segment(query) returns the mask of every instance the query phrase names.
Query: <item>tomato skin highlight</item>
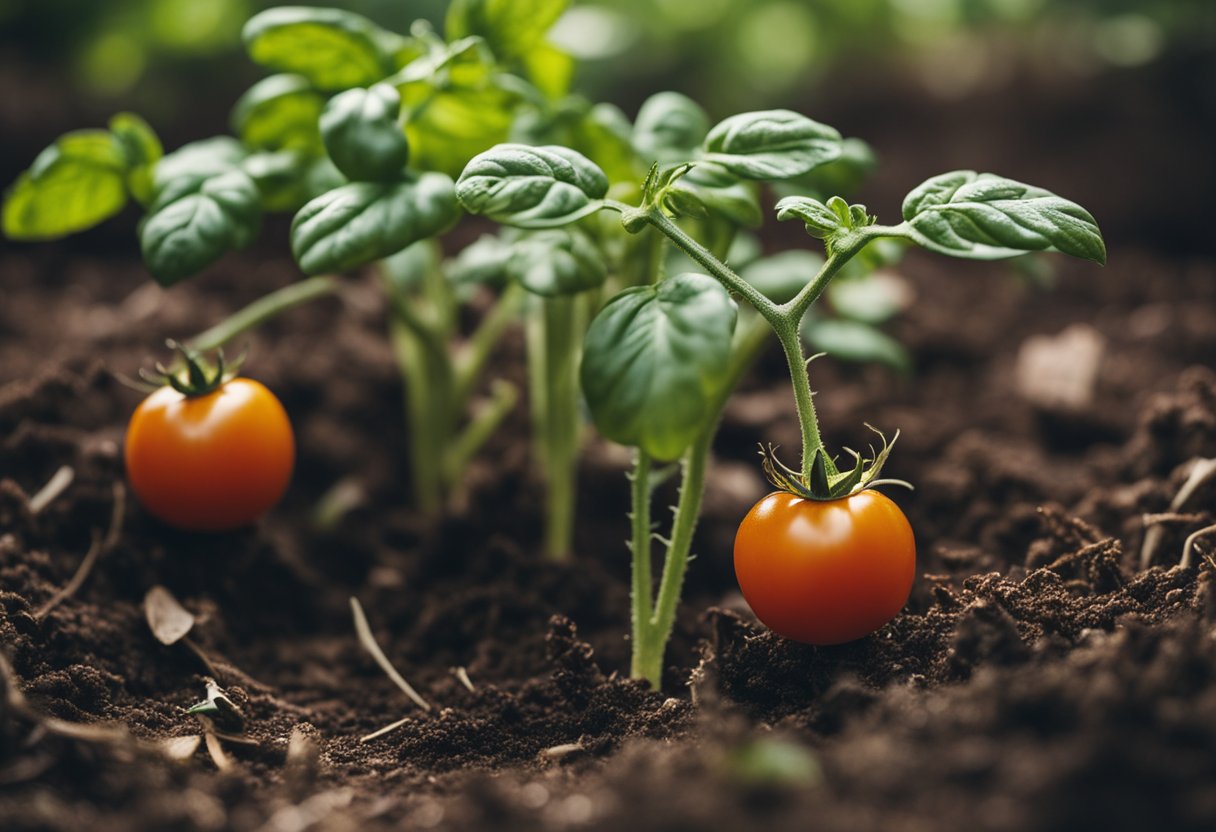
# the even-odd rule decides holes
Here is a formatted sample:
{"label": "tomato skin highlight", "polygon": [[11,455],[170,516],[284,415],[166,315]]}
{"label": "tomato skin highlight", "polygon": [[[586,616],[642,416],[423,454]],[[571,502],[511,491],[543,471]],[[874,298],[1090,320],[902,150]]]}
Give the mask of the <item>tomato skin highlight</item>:
{"label": "tomato skin highlight", "polygon": [[742,593],[759,619],[776,633],[792,640],[822,646],[844,643],[867,636],[895,617],[907,601],[915,576],[915,540],[911,526],[898,506],[881,492],[866,490],[835,501],[813,501],[785,492],[775,492],[763,498],[747,513],[738,530],[734,550],[735,571]]}
{"label": "tomato skin highlight", "polygon": [[237,377],[204,396],[188,397],[168,386],[153,393],[136,408],[128,426],[124,453],[128,480],[142,505],[153,515],[172,526],[189,531],[227,531],[250,525],[278,502],[286,489],[294,466],[295,443],[290,421],[280,401],[259,382]]}

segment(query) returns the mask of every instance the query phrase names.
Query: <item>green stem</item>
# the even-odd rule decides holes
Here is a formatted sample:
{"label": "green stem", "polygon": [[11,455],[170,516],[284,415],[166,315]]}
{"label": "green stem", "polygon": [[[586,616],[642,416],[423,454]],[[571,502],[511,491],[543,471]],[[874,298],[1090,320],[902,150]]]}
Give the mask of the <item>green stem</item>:
{"label": "green stem", "polygon": [[730,291],[745,298],[772,326],[782,316],[780,307],[718,259],[658,209],[654,208],[645,214],[645,221],[653,225],[666,236],[692,259],[704,268]]}
{"label": "green stem", "polygon": [[634,653],[632,667],[633,675],[648,680],[655,690],[661,689],[663,662],[665,648],[673,626],[704,491],[704,482],[710,447],[715,431],[707,426],[683,455],[680,493],[673,521],[672,533],[665,557],[662,575],[652,615],[644,628],[635,635]]}
{"label": "green stem", "polygon": [[541,299],[539,314],[530,315],[528,321],[528,350],[533,422],[534,446],[546,491],[546,511],[543,549],[548,557],[557,560],[565,559],[572,550],[577,487],[577,464],[582,424],[579,406],[578,368],[581,357],[581,339],[586,327],[588,297],[580,296]]}
{"label": "green stem", "polygon": [[400,317],[394,316],[390,324],[391,338],[396,358],[403,377],[406,415],[406,429],[410,452],[411,477],[415,500],[420,511],[429,517],[438,514],[443,504],[443,472],[436,450],[441,439],[430,432],[435,428],[432,408],[426,392],[430,381],[429,363],[425,359],[425,349],[416,331],[404,323]]}
{"label": "green stem", "polygon": [[523,305],[527,293],[518,284],[512,283],[503,292],[493,307],[467,341],[464,348],[456,360],[454,404],[458,412],[462,411],[469,401],[489,359],[507,329],[514,321]]}
{"label": "green stem", "polygon": [[445,456],[445,481],[453,485],[458,482],[473,456],[481,449],[518,402],[519,391],[512,383],[497,379],[492,386],[490,398],[478,411],[455,439]]}
{"label": "green stem", "polygon": [[[660,689],[664,653],[674,622],[704,491],[705,476],[713,440],[727,400],[748,369],[752,366],[769,339],[770,326],[756,314],[737,332],[725,383],[709,410],[710,415],[700,433],[682,460],[682,480],[673,525],[673,532],[667,547],[658,597],[651,608],[649,481],[643,491],[639,486],[639,467],[635,467],[632,489],[633,501],[633,575],[634,644],[631,671],[632,677],[647,679],[656,690]],[[647,458],[644,478],[649,480],[649,462]],[[637,544],[641,539],[646,543],[643,551]],[[639,450],[639,461],[634,466],[640,466],[643,455]],[[638,599],[643,596],[645,605]]]}
{"label": "green stem", "polygon": [[632,579],[631,620],[633,636],[633,646],[631,676],[635,678],[649,678],[657,690],[657,682],[647,674],[649,655],[645,646],[648,640],[653,601],[652,571],[651,488],[651,459],[641,448],[635,450],[634,468],[631,474],[632,533],[630,544],[632,555]]}
{"label": "green stem", "polygon": [[900,229],[880,226],[867,227],[835,241],[832,252],[817,275],[789,303],[777,305],[740,277],[656,207],[637,215],[664,233],[682,250],[722,283],[728,290],[745,298],[771,326],[781,344],[786,357],[793,386],[802,439],[802,476],[808,480],[816,453],[822,452],[830,475],[836,473],[835,467],[823,444],[813,401],[799,327],[807,309],[820,295],[841,267],[873,239],[883,236],[900,236]]}
{"label": "green stem", "polygon": [[447,483],[444,456],[451,443],[455,416],[452,410],[453,369],[443,336],[435,325],[415,309],[411,298],[396,290],[392,282],[385,281],[392,309],[392,341],[405,384],[407,431],[411,452],[411,470],[416,500],[421,513],[433,516],[442,510]]}
{"label": "green stem", "polygon": [[206,352],[224,346],[238,336],[289,309],[314,299],[335,293],[341,286],[340,282],[332,276],[322,275],[291,284],[262,297],[187,342],[188,346],[200,352]]}

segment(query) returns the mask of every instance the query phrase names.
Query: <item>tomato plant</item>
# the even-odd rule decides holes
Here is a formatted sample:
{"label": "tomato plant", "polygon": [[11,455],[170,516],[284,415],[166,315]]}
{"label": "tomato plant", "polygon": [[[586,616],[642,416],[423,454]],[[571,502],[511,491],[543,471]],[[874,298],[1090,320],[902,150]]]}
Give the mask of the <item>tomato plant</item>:
{"label": "tomato plant", "polygon": [[818,501],[777,490],[759,501],[741,521],[734,547],[735,572],[743,595],[760,620],[782,636],[811,644],[830,645],[855,640],[873,632],[895,616],[907,600],[915,574],[915,543],[912,528],[898,506],[879,491],[867,489],[833,501]]}
{"label": "tomato plant", "polygon": [[[727,397],[770,333],[778,339],[787,360],[802,435],[802,463],[798,471],[787,469],[768,452],[765,469],[779,489],[803,500],[833,505],[886,482],[880,476],[892,443],[866,456],[849,451],[853,466],[841,469],[822,441],[801,337],[810,308],[845,267],[874,243],[887,239],[966,259],[1000,259],[1034,251],[1055,251],[1102,263],[1106,249],[1094,218],[1083,208],[1044,189],[989,174],[960,170],[928,179],[904,198],[901,224],[882,226],[866,207],[835,196],[788,194],[776,206],[778,220],[800,219],[810,235],[824,242],[826,256],[813,269],[761,270],[756,284],[727,264],[732,241],[748,218],[739,206],[756,196],[754,182],[798,180],[848,159],[848,143],[835,129],[785,109],[738,114],[712,126],[684,97],[668,94],[644,106],[634,131],[645,124],[643,149],[655,161],[628,203],[602,191],[603,173],[592,160],[567,148],[500,145],[473,159],[456,184],[464,208],[521,228],[584,224],[599,211],[617,212],[627,233],[667,239],[704,273],[664,274],[660,267],[645,274],[642,286],[625,290],[605,304],[588,328],[581,370],[582,385],[597,429],[606,437],[636,448],[632,479],[633,674],[658,686],[699,513],[713,436]],[[669,537],[658,539],[666,549],[657,590],[653,584],[651,502],[653,484],[662,478],[653,463],[680,462],[681,486]],[[876,628],[898,610],[894,591],[883,595],[890,606],[860,606],[856,630],[843,628],[828,637],[863,635],[861,624]],[[783,547],[758,568],[776,571],[798,560]],[[766,561],[747,526],[744,537],[748,568]],[[805,602],[815,602],[816,581],[801,582]],[[814,546],[802,551],[803,560],[814,560]],[[735,297],[744,299],[751,312],[738,309]]]}
{"label": "tomato plant", "polygon": [[190,531],[225,532],[251,524],[279,501],[287,487],[294,466],[295,444],[291,423],[281,403],[264,385],[247,378],[234,378],[221,363],[209,374],[193,352],[182,350],[187,369],[180,376],[167,370],[161,375],[166,384],[150,394],[135,410],[127,428],[124,455],[128,479],[141,504],[152,514],[171,526]]}

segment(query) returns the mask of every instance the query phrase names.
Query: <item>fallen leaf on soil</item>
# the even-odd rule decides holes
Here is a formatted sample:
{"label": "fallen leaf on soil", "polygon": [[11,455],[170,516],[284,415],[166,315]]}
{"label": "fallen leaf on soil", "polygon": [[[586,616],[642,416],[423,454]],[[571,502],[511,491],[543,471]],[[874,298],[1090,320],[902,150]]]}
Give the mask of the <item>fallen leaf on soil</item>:
{"label": "fallen leaf on soil", "polygon": [[195,624],[195,617],[181,605],[168,589],[157,584],[151,588],[145,596],[144,609],[148,624],[155,638],[166,646],[174,644],[187,635]]}

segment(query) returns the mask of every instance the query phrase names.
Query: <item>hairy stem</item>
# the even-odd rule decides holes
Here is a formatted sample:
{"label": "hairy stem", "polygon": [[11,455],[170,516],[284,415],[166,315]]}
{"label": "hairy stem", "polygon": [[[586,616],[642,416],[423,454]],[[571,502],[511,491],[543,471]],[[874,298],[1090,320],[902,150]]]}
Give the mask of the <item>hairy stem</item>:
{"label": "hairy stem", "polygon": [[632,531],[630,545],[632,556],[631,620],[633,637],[631,676],[635,678],[647,678],[644,665],[648,657],[642,645],[648,636],[648,628],[652,614],[653,596],[652,576],[651,491],[650,477],[651,461],[648,455],[640,449],[636,449],[633,470],[631,474],[631,515]]}
{"label": "hairy stem", "polygon": [[838,271],[871,240],[881,236],[895,236],[897,229],[875,226],[860,230],[836,242],[835,247],[818,274],[787,304],[777,305],[744,280],[657,208],[653,208],[644,215],[646,220],[666,235],[683,251],[704,268],[730,291],[745,298],[770,325],[781,343],[789,367],[802,438],[802,476],[808,479],[816,453],[821,451],[830,474],[836,474],[835,466],[824,448],[815,410],[799,328],[807,309],[821,294]]}
{"label": "hairy stem", "polygon": [[[736,334],[726,381],[709,409],[709,415],[702,430],[682,459],[680,492],[673,523],[673,531],[665,553],[664,566],[657,599],[651,602],[650,529],[650,486],[648,481],[644,490],[638,486],[642,451],[633,476],[633,589],[634,637],[631,676],[647,679],[656,690],[660,689],[664,653],[674,622],[684,577],[690,557],[692,539],[699,516],[712,443],[727,400],[746,372],[753,364],[770,337],[768,324],[757,315],[752,317]],[[647,458],[644,479],[649,479],[649,462]],[[643,540],[644,549],[637,544]]]}
{"label": "hairy stem", "polygon": [[283,312],[314,299],[333,294],[340,288],[340,282],[332,276],[322,275],[294,283],[263,296],[219,323],[186,342],[188,346],[200,352],[210,351],[226,345],[235,338]]}
{"label": "hairy stem", "polygon": [[720,282],[731,292],[745,298],[771,325],[781,317],[780,307],[723,263],[658,209],[654,208],[646,214],[646,220],[669,238],[680,249]]}

